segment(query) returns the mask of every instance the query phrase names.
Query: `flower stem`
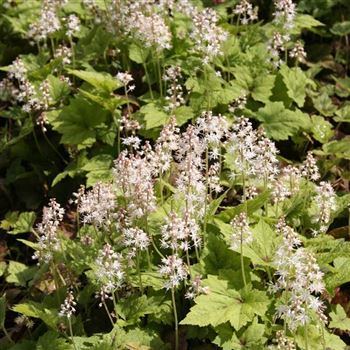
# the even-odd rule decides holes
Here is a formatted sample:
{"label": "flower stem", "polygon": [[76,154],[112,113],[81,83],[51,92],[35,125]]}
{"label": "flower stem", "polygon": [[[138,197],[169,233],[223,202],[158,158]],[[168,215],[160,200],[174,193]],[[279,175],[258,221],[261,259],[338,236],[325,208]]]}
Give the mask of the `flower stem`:
{"label": "flower stem", "polygon": [[175,325],[175,350],[178,350],[179,348],[179,343],[178,324],[178,319],[176,306],[175,295],[174,288],[172,288],[171,291],[172,299],[173,309]]}
{"label": "flower stem", "polygon": [[139,254],[140,254],[138,250],[136,255],[137,265],[137,271],[139,279],[139,285],[141,293],[142,295],[143,293],[143,287],[141,275],[140,266],[140,258]]}
{"label": "flower stem", "polygon": [[69,330],[72,344],[75,350],[77,350],[73,337],[73,333],[71,320],[70,317],[67,317],[69,326]]}
{"label": "flower stem", "polygon": [[244,286],[245,287],[247,286],[245,272],[244,264],[243,249],[242,235],[241,233],[240,246],[240,252],[241,268],[242,275]]}

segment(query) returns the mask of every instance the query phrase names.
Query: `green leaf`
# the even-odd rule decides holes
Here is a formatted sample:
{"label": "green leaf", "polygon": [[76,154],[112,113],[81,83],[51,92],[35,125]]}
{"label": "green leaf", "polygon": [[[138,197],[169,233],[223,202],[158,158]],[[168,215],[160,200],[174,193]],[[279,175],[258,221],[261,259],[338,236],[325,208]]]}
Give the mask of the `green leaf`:
{"label": "green leaf", "polygon": [[146,124],[146,130],[147,130],[162,126],[169,120],[169,116],[163,111],[153,103],[150,103],[140,108],[140,113],[142,113]]}
{"label": "green leaf", "polygon": [[328,274],[325,276],[325,280],[326,286],[329,292],[333,293],[335,288],[350,281],[350,270],[349,266],[350,262],[350,258],[346,257],[337,257],[333,262],[334,266],[334,270],[332,274]]}
{"label": "green leaf", "polygon": [[17,235],[16,234],[31,232],[34,223],[36,219],[36,214],[33,212],[22,212],[19,216],[17,220],[11,225],[12,229],[12,230],[8,231],[9,234]]}
{"label": "green leaf", "polygon": [[234,207],[227,207],[214,217],[218,218],[224,222],[228,222],[232,220],[235,216],[239,214],[245,210],[247,210],[248,215],[252,214],[261,208],[266,203],[270,196],[270,191],[266,191],[259,194],[259,195],[252,199],[246,201],[246,202],[241,204]]}
{"label": "green leaf", "polygon": [[9,283],[13,283],[20,286],[25,287],[28,281],[30,281],[34,276],[37,270],[36,266],[29,267],[22,263],[15,261],[10,261],[9,263],[8,270],[8,274],[10,274],[6,277],[6,281]]}
{"label": "green leaf", "polygon": [[53,98],[54,103],[58,103],[59,102],[70,93],[70,89],[69,85],[65,81],[58,78],[50,74],[47,78],[49,82],[50,88],[50,93],[52,100]]}
{"label": "green leaf", "polygon": [[275,82],[276,76],[272,75],[266,75],[262,76],[258,76],[254,81],[254,82],[253,86],[251,90],[251,94],[254,99],[255,100],[261,102],[266,103],[270,100],[269,99],[272,94],[272,90],[274,86]]}
{"label": "green leaf", "polygon": [[333,34],[340,36],[344,36],[350,34],[350,21],[345,21],[341,22],[336,22],[330,30]]}
{"label": "green leaf", "polygon": [[294,24],[294,28],[292,29],[292,33],[295,34],[300,34],[301,30],[304,29],[309,29],[309,30],[315,27],[324,26],[324,24],[316,19],[310,15],[304,14],[299,14],[295,16]]}
{"label": "green leaf", "polygon": [[94,87],[99,91],[108,95],[112,93],[115,90],[123,86],[122,82],[119,82],[117,78],[112,77],[109,73],[103,72],[87,71],[67,69],[68,73],[73,75],[85,81]]}
{"label": "green leaf", "polygon": [[336,111],[336,115],[334,118],[335,121],[340,122],[345,122],[350,123],[350,104],[346,104]]}
{"label": "green leaf", "polygon": [[[325,349],[338,350],[342,350],[346,349],[346,344],[337,336],[333,334],[329,333],[327,329],[324,329],[322,333],[318,326],[308,325],[308,327],[301,327],[295,335],[295,339],[297,344],[300,349],[305,349],[305,342],[306,336],[308,341],[308,350],[319,350],[321,344],[325,344]],[[307,335],[305,335],[305,331],[307,328]]]}
{"label": "green leaf", "polygon": [[323,145],[322,150],[328,154],[334,155],[340,158],[349,159],[350,159],[350,137],[346,137],[338,141],[332,141]]}
{"label": "green leaf", "polygon": [[332,328],[336,328],[341,330],[348,331],[350,330],[350,319],[345,312],[342,306],[338,304],[336,307],[336,310],[331,312],[329,316],[331,317],[331,322],[330,320],[329,327]]}
{"label": "green leaf", "polygon": [[254,264],[265,266],[271,266],[274,256],[276,245],[277,236],[274,230],[262,219],[260,219],[257,225],[252,229],[253,235],[253,242],[248,245],[244,245],[243,250],[244,256],[249,257]]}
{"label": "green leaf", "polygon": [[2,328],[4,327],[6,312],[6,294],[3,294],[1,298],[0,296],[0,328]]}
{"label": "green leaf", "polygon": [[322,143],[328,142],[333,136],[334,135],[333,126],[333,125],[322,117],[320,116],[315,115],[311,116],[312,125],[311,130],[313,137],[318,141]]}
{"label": "green leaf", "polygon": [[83,171],[87,171],[87,186],[89,187],[100,181],[105,182],[110,181],[112,177],[111,166],[112,168],[113,157],[108,154],[101,154],[92,158],[81,168]]}
{"label": "green leaf", "polygon": [[256,118],[263,123],[267,136],[272,138],[277,141],[282,140],[287,140],[289,136],[295,135],[299,130],[306,129],[310,128],[310,120],[307,114],[304,113],[299,110],[292,111],[292,110],[285,109],[283,102],[270,102],[264,107],[259,109],[256,115]]}
{"label": "green leaf", "polygon": [[324,91],[316,97],[312,97],[312,99],[314,106],[322,115],[327,116],[331,116],[336,112],[337,108],[333,103],[331,99],[328,95],[326,91]]}
{"label": "green leaf", "polygon": [[18,304],[12,307],[12,311],[25,315],[29,317],[38,318],[40,319],[51,328],[55,330],[57,329],[57,325],[59,321],[58,312],[56,309],[49,309],[45,308],[43,304],[31,301],[26,303]]}
{"label": "green leaf", "polygon": [[295,101],[298,107],[303,107],[305,100],[306,93],[305,90],[308,80],[308,79],[304,72],[298,67],[289,68],[287,65],[283,65],[280,70],[284,82],[287,88],[287,93],[290,98]]}
{"label": "green leaf", "polygon": [[174,112],[175,118],[176,116],[176,121],[178,126],[181,126],[193,118],[194,118],[194,113],[191,107],[189,106],[181,106],[177,108],[176,108]]}
{"label": "green leaf", "polygon": [[96,128],[106,120],[108,112],[95,103],[85,99],[78,95],[77,97],[73,98],[68,106],[64,108],[56,119],[51,122],[55,130],[62,134],[61,143],[80,145],[80,148],[90,146],[95,142],[96,136]]}
{"label": "green leaf", "polygon": [[139,64],[145,63],[147,59],[149,52],[149,50],[146,50],[140,46],[135,43],[132,43],[129,47],[129,58],[133,61]]}
{"label": "green leaf", "polygon": [[67,342],[65,338],[60,338],[58,333],[56,332],[50,331],[48,332],[47,332],[38,339],[37,343],[36,350],[45,350],[49,349],[62,350],[72,350],[72,346]]}
{"label": "green leaf", "polygon": [[210,290],[208,294],[198,296],[195,300],[195,304],[190,310],[186,317],[180,324],[191,325],[196,325],[202,327],[210,325],[214,327],[224,323],[229,322],[237,331],[249,322],[253,320],[255,314],[263,316],[267,310],[270,301],[263,291],[249,289],[249,288],[238,291],[229,288],[228,281],[218,279],[218,277],[209,275],[207,279],[203,281],[204,285],[208,286]]}

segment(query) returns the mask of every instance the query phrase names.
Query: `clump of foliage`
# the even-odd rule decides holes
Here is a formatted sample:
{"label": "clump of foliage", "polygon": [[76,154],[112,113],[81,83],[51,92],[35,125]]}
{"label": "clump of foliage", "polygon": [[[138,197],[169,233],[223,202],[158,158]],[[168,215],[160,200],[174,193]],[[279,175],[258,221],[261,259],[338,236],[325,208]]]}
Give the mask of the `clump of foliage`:
{"label": "clump of foliage", "polygon": [[0,100],[1,134],[1,209],[3,213],[0,270],[3,285],[0,303],[1,348],[8,349],[195,349],[345,349],[349,341],[349,202],[350,114],[348,68],[350,21],[344,17],[350,8],[346,1],[301,1],[297,4],[290,0],[258,1],[201,1],[47,0],[39,1],[1,0],[0,4],[1,62]]}

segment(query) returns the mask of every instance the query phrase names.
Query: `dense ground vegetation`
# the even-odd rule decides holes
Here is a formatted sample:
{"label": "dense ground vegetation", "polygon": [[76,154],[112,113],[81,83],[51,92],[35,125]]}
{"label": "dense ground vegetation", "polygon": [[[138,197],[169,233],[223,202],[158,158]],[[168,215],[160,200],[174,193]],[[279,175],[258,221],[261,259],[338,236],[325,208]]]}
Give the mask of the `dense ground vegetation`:
{"label": "dense ground vegetation", "polygon": [[350,94],[349,62],[350,8],[349,0],[215,0],[35,0],[0,0],[0,213],[0,348],[13,350],[212,349],[323,349],[342,350],[350,344],[350,230],[349,226]]}

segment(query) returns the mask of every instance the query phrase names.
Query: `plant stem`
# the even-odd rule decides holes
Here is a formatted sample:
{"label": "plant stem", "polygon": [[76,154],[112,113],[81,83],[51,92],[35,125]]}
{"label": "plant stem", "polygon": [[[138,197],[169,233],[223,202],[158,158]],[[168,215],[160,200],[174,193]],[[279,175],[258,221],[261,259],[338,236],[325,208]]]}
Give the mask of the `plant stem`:
{"label": "plant stem", "polygon": [[70,317],[67,317],[69,326],[70,335],[72,344],[75,350],[77,350],[73,337],[73,334],[71,321]]}
{"label": "plant stem", "polygon": [[176,307],[175,295],[174,288],[171,288],[172,301],[174,317],[175,325],[175,350],[178,350],[179,348],[179,343],[178,324],[178,319]]}
{"label": "plant stem", "polygon": [[304,328],[304,332],[305,346],[305,350],[308,350],[309,349],[308,340],[308,333],[307,324],[305,324]]}
{"label": "plant stem", "polygon": [[146,63],[143,63],[143,66],[145,71],[146,79],[148,84],[150,95],[152,100],[154,100],[154,98],[152,88],[151,86],[149,74]]}
{"label": "plant stem", "polygon": [[102,303],[105,309],[109,319],[111,323],[112,327],[114,327],[114,322],[112,317],[104,300],[103,299]]}
{"label": "plant stem", "polygon": [[244,286],[245,287],[247,286],[245,274],[244,261],[243,252],[243,248],[242,235],[241,233],[240,246],[240,252],[241,268],[242,275]]}
{"label": "plant stem", "polygon": [[157,70],[159,82],[160,96],[163,97],[163,93],[162,78],[161,67],[159,54],[157,54]]}
{"label": "plant stem", "polygon": [[136,255],[137,265],[137,271],[139,279],[139,285],[141,292],[142,295],[143,293],[143,288],[141,275],[140,266],[140,258],[139,254],[140,254],[138,250]]}
{"label": "plant stem", "polygon": [[15,343],[12,339],[10,335],[7,331],[4,325],[2,328],[2,330],[6,337],[9,341],[11,344],[15,344]]}

